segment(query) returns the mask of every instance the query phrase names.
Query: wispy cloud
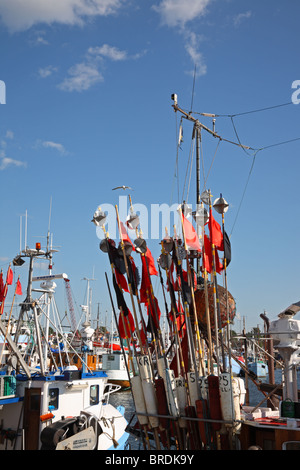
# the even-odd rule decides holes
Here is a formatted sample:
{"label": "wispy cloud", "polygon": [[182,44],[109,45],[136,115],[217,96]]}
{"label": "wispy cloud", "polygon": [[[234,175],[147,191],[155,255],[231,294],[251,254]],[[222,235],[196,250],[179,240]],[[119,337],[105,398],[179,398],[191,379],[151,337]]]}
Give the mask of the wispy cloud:
{"label": "wispy cloud", "polygon": [[249,11],[235,15],[233,19],[234,25],[235,26],[237,27],[238,26],[246,19],[249,19],[252,15],[252,13],[249,9]]}
{"label": "wispy cloud", "polygon": [[13,131],[9,130],[7,130],[6,133],[5,137],[8,139],[12,139],[14,138],[14,134]]}
{"label": "wispy cloud", "polygon": [[51,65],[48,66],[43,68],[41,68],[38,70],[38,74],[40,78],[46,78],[48,77],[58,70],[57,67],[55,67]]}
{"label": "wispy cloud", "polygon": [[13,159],[5,156],[4,156],[0,158],[0,171],[4,170],[11,166],[21,167],[25,167],[27,166],[26,162],[25,162],[18,160]]}
{"label": "wispy cloud", "polygon": [[114,46],[107,44],[100,45],[102,46],[89,47],[84,57],[83,62],[76,64],[69,69],[67,77],[58,85],[59,89],[70,92],[75,91],[79,92],[87,90],[97,83],[105,81],[102,70],[105,61],[110,61],[119,62],[129,60],[136,60],[145,55],[146,51],[141,52],[133,55],[128,54],[127,50],[122,50]]}
{"label": "wispy cloud", "polygon": [[[206,15],[208,11],[208,7],[212,0],[162,0],[159,4],[152,7],[159,15],[161,20],[162,25],[174,28],[181,34],[184,39],[184,46],[187,53],[196,69],[197,76],[205,75],[207,71],[207,67],[202,53],[200,50],[200,46],[202,37],[191,30],[193,21],[198,20]],[[192,71],[187,73],[194,73]]]}
{"label": "wispy cloud", "polygon": [[10,141],[14,139],[14,134],[11,130],[7,130],[4,139],[1,140],[0,153],[0,171],[6,170],[8,168],[12,166],[19,167],[26,167],[27,163],[23,161],[11,158],[7,156],[7,140],[11,140]]}
{"label": "wispy cloud", "polygon": [[61,154],[64,155],[68,154],[67,150],[65,148],[62,144],[56,142],[50,141],[45,141],[41,142],[41,144],[43,147],[53,149],[57,151]]}
{"label": "wispy cloud", "polygon": [[38,0],[0,0],[0,16],[2,21],[11,32],[24,31],[39,23],[50,25],[57,23],[71,25],[82,25],[89,18],[97,16],[106,16],[116,14],[123,4],[124,0]]}
{"label": "wispy cloud", "polygon": [[68,76],[58,86],[59,89],[70,92],[75,91],[79,92],[87,90],[93,85],[104,80],[103,76],[98,69],[96,64],[78,63],[70,68],[68,72]]}
{"label": "wispy cloud", "polygon": [[206,14],[207,7],[212,0],[162,0],[159,5],[155,5],[151,8],[160,15],[162,24],[164,24],[170,27],[178,27],[176,26],[184,27],[187,23],[192,21]]}
{"label": "wispy cloud", "polygon": [[[192,62],[196,68],[196,76],[201,76],[207,74],[207,68],[202,52],[199,51],[201,41],[201,37],[193,32],[187,32],[185,35],[185,48]],[[192,71],[188,73],[195,73]]]}
{"label": "wispy cloud", "polygon": [[106,44],[101,45],[103,46],[91,47],[87,51],[91,56],[107,58],[114,61],[122,61],[127,59],[128,55],[126,51],[122,50],[119,49],[113,46]]}

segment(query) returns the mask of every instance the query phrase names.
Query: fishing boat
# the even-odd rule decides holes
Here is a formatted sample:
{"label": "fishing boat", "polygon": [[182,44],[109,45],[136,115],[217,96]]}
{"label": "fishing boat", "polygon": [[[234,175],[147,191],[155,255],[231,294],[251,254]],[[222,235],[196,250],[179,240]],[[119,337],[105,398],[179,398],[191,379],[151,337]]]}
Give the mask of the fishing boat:
{"label": "fishing boat", "polygon": [[129,354],[129,345],[123,344],[123,342],[116,332],[113,327],[113,315],[112,313],[111,326],[111,331],[108,338],[107,342],[105,342],[106,351],[102,355],[102,368],[106,373],[108,377],[109,382],[120,386],[122,390],[130,388],[130,376],[132,376],[132,370],[130,369]]}
{"label": "fishing boat", "polygon": [[124,390],[130,388],[130,377],[133,373],[128,370],[129,362],[129,353],[125,351],[125,357],[121,351],[116,351],[110,352],[108,351],[102,355],[102,369],[106,374],[110,383],[118,385]]}
{"label": "fishing boat", "polygon": [[268,373],[268,365],[262,360],[257,358],[252,361],[251,360],[247,363],[248,369],[254,373],[257,377],[267,377]]}
{"label": "fishing boat", "polygon": [[[299,394],[297,382],[297,370],[299,363],[300,320],[293,319],[300,309],[300,301],[291,305],[278,315],[278,320],[270,321],[264,317],[268,325],[268,335],[269,345],[268,349],[270,353],[269,372],[271,376],[269,383],[261,383],[260,388],[264,395],[263,401],[267,400],[270,405],[263,407],[261,403],[254,407],[243,407],[242,421],[240,437],[241,450],[249,448],[267,450],[300,450],[300,415]],[[273,343],[283,359],[283,382],[276,384],[272,371],[273,359]]]}
{"label": "fishing boat", "polygon": [[[112,289],[106,272],[106,282],[119,336],[133,346],[129,356],[132,373],[130,383],[135,409],[136,422],[128,427],[131,433],[139,436],[145,449],[151,450],[150,441],[156,450],[212,450],[281,449],[300,448],[300,418],[295,373],[295,365],[299,357],[300,322],[291,318],[300,308],[300,302],[279,315],[279,321],[270,322],[266,338],[269,349],[272,339],[285,361],[283,370],[285,379],[283,384],[274,384],[272,372],[273,351],[268,349],[269,393],[264,390],[264,385],[247,365],[247,357],[242,357],[231,348],[230,326],[236,315],[236,301],[228,289],[227,273],[231,257],[231,245],[225,229],[225,214],[229,205],[222,195],[213,202],[210,189],[200,193],[199,180],[200,164],[199,153],[201,133],[205,130],[216,139],[223,140],[215,131],[208,128],[178,106],[177,95],[172,95],[174,110],[194,125],[193,137],[196,141],[197,205],[196,211],[189,211],[185,200],[178,205],[179,226],[174,226],[172,236],[167,232],[160,244],[161,253],[156,264],[146,241],[142,236],[143,229],[129,194],[130,212],[125,222],[120,220],[118,206],[115,206],[119,240],[111,240],[105,227],[107,216],[98,206],[91,221],[103,230],[103,238],[100,243],[100,250],[108,256],[111,274]],[[263,393],[263,400],[255,406],[249,406],[247,387],[248,379]],[[160,323],[162,307],[168,320],[170,345],[167,347]],[[162,305],[154,293],[153,279],[160,279]],[[238,367],[244,371],[246,379],[233,375]],[[282,399],[279,406],[273,399],[281,389]],[[134,231],[136,238],[132,241],[126,229]],[[221,224],[217,222],[213,208],[221,217]],[[138,274],[137,262],[141,265],[141,283]]]}
{"label": "fishing boat", "polygon": [[[30,261],[26,299],[20,304],[20,312],[16,329],[11,336],[8,326],[0,318],[0,333],[5,338],[6,358],[0,373],[0,448],[10,450],[120,450],[125,448],[128,436],[126,430],[127,422],[124,416],[124,407],[120,406],[114,407],[109,403],[110,395],[120,389],[118,385],[109,384],[105,371],[96,371],[88,366],[89,345],[89,335],[83,336],[80,356],[72,347],[62,329],[54,298],[56,283],[67,278],[66,274],[52,274],[52,259],[53,251],[48,246],[44,252],[38,243],[35,249],[25,249],[14,260],[16,266],[26,258]],[[49,261],[49,275],[33,277],[34,261],[41,258]],[[31,340],[26,350],[19,350],[18,345],[24,324],[31,330]],[[54,359],[52,344],[55,336],[59,349]],[[40,288],[32,286],[37,281],[41,282]],[[83,330],[88,334],[88,325],[84,325]],[[78,358],[76,367],[74,357]]]}

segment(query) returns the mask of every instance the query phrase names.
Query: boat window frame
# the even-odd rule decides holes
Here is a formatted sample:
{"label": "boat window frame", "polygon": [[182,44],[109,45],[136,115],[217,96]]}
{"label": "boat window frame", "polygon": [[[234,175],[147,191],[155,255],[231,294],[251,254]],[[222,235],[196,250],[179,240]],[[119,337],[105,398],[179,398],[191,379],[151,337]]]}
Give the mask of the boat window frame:
{"label": "boat window frame", "polygon": [[[300,442],[298,441],[293,440],[289,440],[289,441],[282,442],[282,450],[298,450],[299,452],[300,446]],[[292,447],[299,447],[292,449],[292,448],[288,448],[290,444],[291,446]]]}
{"label": "boat window frame", "polygon": [[[59,407],[59,388],[57,387],[53,388],[49,388],[48,391],[48,406],[49,410],[57,410]],[[51,392],[54,393],[54,399],[50,394]]]}
{"label": "boat window frame", "polygon": [[[90,406],[98,405],[100,400],[99,399],[99,384],[93,384],[91,385],[90,386]],[[92,391],[96,390],[96,394],[93,396]]]}

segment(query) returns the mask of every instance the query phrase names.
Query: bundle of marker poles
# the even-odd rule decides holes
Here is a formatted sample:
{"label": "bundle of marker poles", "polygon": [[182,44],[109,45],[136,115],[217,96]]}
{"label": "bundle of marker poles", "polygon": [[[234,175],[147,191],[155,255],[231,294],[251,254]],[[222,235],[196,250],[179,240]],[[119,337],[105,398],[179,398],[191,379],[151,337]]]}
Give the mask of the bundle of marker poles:
{"label": "bundle of marker poles", "polygon": [[[120,244],[123,255],[134,318],[135,328],[138,346],[137,350],[132,331],[125,320],[124,313],[120,307],[120,314],[130,355],[129,359],[133,373],[130,382],[138,420],[144,431],[145,441],[144,447],[150,449],[148,430],[153,431],[156,448],[161,449],[159,436],[163,439],[163,434],[166,433],[165,445],[170,448],[170,436],[174,438],[177,449],[187,449],[214,448],[217,442],[211,437],[215,430],[219,430],[224,420],[221,411],[219,381],[213,381],[220,378],[213,375],[213,348],[210,324],[210,316],[207,295],[207,273],[204,269],[204,276],[207,328],[207,338],[201,337],[198,323],[194,292],[194,287],[188,255],[186,255],[188,282],[192,299],[194,330],[193,332],[189,308],[184,291],[181,286],[180,292],[182,299],[191,367],[184,362],[176,315],[177,309],[175,296],[172,292],[172,283],[170,279],[170,272],[168,264],[165,268],[171,303],[171,317],[167,309],[163,283],[162,286],[169,323],[172,325],[173,339],[178,355],[177,368],[178,377],[175,377],[168,358],[160,328],[156,301],[153,290],[146,253],[147,249],[145,242],[136,228],[137,239],[134,243],[136,249],[147,268],[148,280],[147,299],[148,303],[149,321],[154,349],[154,358],[147,343],[142,342],[128,267],[128,261],[125,249],[117,206],[116,210],[120,239]],[[208,407],[208,400],[205,391],[200,385],[208,382],[208,386],[215,394],[210,401],[216,405],[217,414],[212,413],[212,406]],[[147,332],[137,291],[135,297],[138,307],[143,333],[147,337]],[[220,332],[217,328],[219,317],[217,300],[215,306],[215,340],[217,344]],[[207,362],[210,374],[207,378],[205,374],[204,349],[204,338],[207,342]],[[158,381],[163,382],[162,395],[157,396]],[[160,405],[162,396],[167,407],[164,414]],[[176,235],[173,242],[176,253],[178,248]],[[183,223],[182,224],[185,251],[187,252]],[[225,363],[223,345],[221,341],[222,350],[223,368]],[[112,272],[115,277],[115,267],[110,259]],[[216,347],[217,363],[219,365],[219,351]],[[132,344],[135,359],[134,363],[130,346]],[[165,249],[162,241],[162,255],[166,255]],[[165,424],[169,417],[171,427]],[[182,274],[180,260],[178,272]],[[215,293],[217,298],[217,289],[214,284]],[[108,244],[109,235],[105,233]],[[111,301],[113,305],[111,293],[109,288]],[[117,318],[113,307],[116,323]],[[232,424],[230,419],[226,424]],[[132,202],[130,197],[130,202],[132,211]],[[150,313],[154,312],[154,319]],[[157,373],[159,378],[155,379]]]}

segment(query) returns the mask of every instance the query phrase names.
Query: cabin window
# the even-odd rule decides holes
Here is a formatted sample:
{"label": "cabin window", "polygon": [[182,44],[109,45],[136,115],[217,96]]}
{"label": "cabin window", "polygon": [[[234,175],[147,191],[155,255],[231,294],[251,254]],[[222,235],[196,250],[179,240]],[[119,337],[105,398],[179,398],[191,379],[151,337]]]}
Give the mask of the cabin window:
{"label": "cabin window", "polygon": [[285,450],[300,450],[300,445],[299,441],[287,441],[282,444],[282,449]]}
{"label": "cabin window", "polygon": [[54,410],[58,409],[59,390],[58,388],[57,388],[53,389],[49,389],[49,409]]}
{"label": "cabin window", "polygon": [[99,385],[92,385],[90,388],[90,405],[95,405],[99,403]]}

